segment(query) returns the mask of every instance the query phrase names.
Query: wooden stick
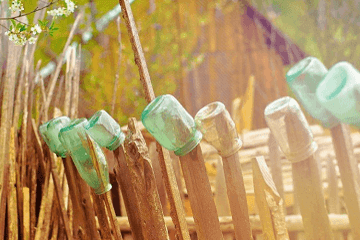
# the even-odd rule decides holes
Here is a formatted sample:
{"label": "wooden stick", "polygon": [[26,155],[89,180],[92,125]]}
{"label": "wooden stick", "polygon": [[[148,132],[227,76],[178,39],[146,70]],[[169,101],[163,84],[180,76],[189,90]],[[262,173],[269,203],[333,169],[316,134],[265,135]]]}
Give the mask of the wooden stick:
{"label": "wooden stick", "polygon": [[116,217],[115,211],[112,204],[111,199],[110,192],[107,192],[101,196],[105,204],[109,218],[113,231],[115,232],[116,240],[123,240],[121,233],[120,227]]}
{"label": "wooden stick", "polygon": [[252,233],[249,220],[248,208],[245,189],[243,177],[238,152],[228,157],[223,157],[223,163],[228,195],[232,214],[235,226],[235,234],[237,239],[252,239]]}
{"label": "wooden stick", "polygon": [[264,238],[270,240],[282,240],[289,239],[288,233],[286,228],[284,212],[283,211],[283,201],[276,189],[275,184],[271,177],[270,172],[266,164],[265,160],[263,156],[253,159],[252,164],[254,184],[255,196],[257,204],[259,210],[259,214],[262,226],[262,230]]}
{"label": "wooden stick", "polygon": [[99,195],[95,194],[93,190],[92,193],[92,198],[94,201],[94,207],[96,211],[100,227],[101,235],[102,239],[110,240],[112,239],[111,234],[111,229],[109,223],[108,217],[106,211],[106,209],[104,205],[102,200]]}
{"label": "wooden stick", "polygon": [[15,128],[11,127],[10,132],[10,139],[9,160],[10,166],[9,183],[8,181],[9,187],[9,192],[7,201],[8,205],[7,207],[8,211],[8,216],[7,214],[8,222],[8,239],[12,240],[13,239],[18,239],[18,209],[17,204],[16,187],[15,182],[16,184],[16,175],[19,174],[15,169],[15,160],[14,138],[15,132],[14,134],[14,129]]}
{"label": "wooden stick", "polygon": [[[157,150],[159,154],[159,160],[166,189],[170,205],[170,214],[176,227],[177,237],[180,240],[190,240],[190,238],[185,219],[185,213],[180,196],[180,194],[176,184],[176,180],[168,151],[162,147],[158,142],[157,145]],[[155,97],[145,59],[140,42],[133,15],[128,0],[119,0],[131,43],[134,52],[135,62],[139,68],[140,80],[143,86],[147,102],[150,103]]]}
{"label": "wooden stick", "polygon": [[209,181],[206,171],[205,165],[200,146],[198,144],[193,150],[184,156],[180,156],[180,160],[185,181],[193,214],[197,228],[198,239],[215,240],[224,239],[221,231],[216,208],[213,198]]}
{"label": "wooden stick", "polygon": [[148,240],[165,239],[169,239],[168,233],[165,224],[160,199],[157,191],[155,178],[151,164],[146,143],[140,131],[137,127],[135,118],[130,118],[128,125],[130,131],[129,132],[124,144],[126,150],[125,154],[129,156],[126,160],[130,171],[130,178],[135,190],[136,200],[140,202],[140,209],[143,220],[144,226],[146,229],[146,235]]}
{"label": "wooden stick", "polygon": [[253,239],[249,219],[248,207],[243,177],[240,163],[239,152],[241,146],[241,142],[236,131],[235,125],[224,105],[218,101],[207,105],[196,114],[195,119],[197,126],[203,134],[204,139],[216,148],[220,155],[222,155],[224,172],[226,183],[227,192],[229,199],[230,207],[235,226],[235,235],[238,240],[249,240]]}
{"label": "wooden stick", "polygon": [[133,200],[136,198],[134,187],[129,180],[130,178],[130,172],[125,159],[126,158],[123,145],[120,145],[120,147],[114,150],[114,156],[117,164],[115,166],[116,177],[118,182],[120,186],[126,209],[134,240],[141,240],[145,239],[146,234],[144,229],[142,225],[142,217],[140,213],[140,209],[139,202]]}
{"label": "wooden stick", "polygon": [[331,131],[332,138],[337,160],[341,178],[343,185],[344,197],[351,226],[352,232],[354,239],[360,239],[360,181],[360,174],[354,157],[352,145],[350,136],[349,131],[347,126],[343,124],[339,124],[338,126],[332,128]]}
{"label": "wooden stick", "polygon": [[[269,150],[269,154],[271,173],[273,179],[277,190],[280,195],[281,198],[284,199],[284,188],[283,181],[282,168],[281,157],[279,147],[274,136],[270,133],[269,139],[268,142]],[[286,208],[284,207],[284,212],[286,216]]]}
{"label": "wooden stick", "polygon": [[[3,186],[1,195],[0,208],[2,209],[6,209],[7,195],[8,197],[9,188],[9,184],[5,184],[9,182],[10,168],[10,164],[8,163],[3,167],[5,167],[4,171],[3,180],[2,179],[3,185],[1,186]],[[5,239],[5,215],[6,211],[0,211],[0,239]]]}

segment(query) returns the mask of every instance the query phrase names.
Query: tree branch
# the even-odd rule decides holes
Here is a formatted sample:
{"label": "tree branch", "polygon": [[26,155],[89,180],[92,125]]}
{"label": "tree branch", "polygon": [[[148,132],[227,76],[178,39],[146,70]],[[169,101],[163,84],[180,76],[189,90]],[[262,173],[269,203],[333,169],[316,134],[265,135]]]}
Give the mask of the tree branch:
{"label": "tree branch", "polygon": [[42,7],[39,8],[38,5],[33,11],[26,13],[22,14],[21,11],[19,15],[12,17],[0,18],[0,20],[9,20],[13,19],[16,20],[18,18],[29,15],[36,12],[49,7],[54,4],[60,1],[61,0],[55,0],[57,1],[52,1],[46,5]]}

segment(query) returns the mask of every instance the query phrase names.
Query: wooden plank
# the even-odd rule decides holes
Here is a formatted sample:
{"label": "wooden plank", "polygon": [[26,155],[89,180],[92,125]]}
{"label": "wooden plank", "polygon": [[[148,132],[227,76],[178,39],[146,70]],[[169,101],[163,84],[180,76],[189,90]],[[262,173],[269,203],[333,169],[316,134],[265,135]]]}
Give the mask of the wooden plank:
{"label": "wooden plank", "polygon": [[349,131],[348,126],[343,124],[339,124],[338,126],[332,128],[331,132],[333,143],[340,172],[340,176],[342,181],[344,193],[344,197],[351,226],[352,226],[352,234],[355,239],[360,239],[360,184],[359,182],[360,176],[358,167],[354,158],[353,149]]}
{"label": "wooden plank", "polygon": [[134,240],[141,240],[145,239],[146,234],[145,229],[142,225],[142,217],[140,213],[140,209],[139,202],[134,200],[136,197],[134,187],[131,182],[130,172],[125,159],[126,158],[123,145],[119,145],[121,146],[114,151],[114,156],[117,163],[114,168],[117,180],[120,186],[125,205],[131,228]]}
{"label": "wooden plank", "polygon": [[263,235],[265,239],[282,240],[289,239],[288,233],[286,228],[285,219],[284,209],[283,204],[284,204],[282,199],[277,191],[275,184],[272,178],[263,156],[253,159],[252,163],[254,179],[254,184],[255,196],[262,226]]}
{"label": "wooden plank", "polygon": [[192,210],[197,228],[198,239],[205,240],[219,240],[223,239],[222,233],[220,227],[218,216],[212,194],[208,177],[206,171],[205,165],[200,146],[198,144],[193,150],[184,156],[180,156],[181,165]]}
{"label": "wooden plank", "polygon": [[149,157],[148,150],[144,139],[141,134],[141,132],[136,126],[136,118],[130,118],[128,125],[130,130],[124,143],[126,151],[125,154],[128,155],[127,162],[130,172],[130,178],[133,185],[137,197],[136,200],[139,201],[140,209],[140,213],[143,219],[143,223],[146,230],[146,236],[148,240],[165,239],[169,239],[168,233],[165,224],[160,200],[157,191],[155,178]]}

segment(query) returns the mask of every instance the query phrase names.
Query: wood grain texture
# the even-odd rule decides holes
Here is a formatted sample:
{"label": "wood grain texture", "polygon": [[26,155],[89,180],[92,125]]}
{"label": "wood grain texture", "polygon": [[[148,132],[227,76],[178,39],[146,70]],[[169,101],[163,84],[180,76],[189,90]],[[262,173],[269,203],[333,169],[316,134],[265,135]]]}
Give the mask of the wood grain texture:
{"label": "wood grain texture", "polygon": [[134,188],[130,180],[129,182],[130,176],[130,171],[127,165],[125,158],[126,158],[123,145],[120,145],[114,152],[114,156],[116,161],[115,170],[117,180],[120,186],[126,210],[129,220],[129,222],[134,240],[144,240],[146,235],[145,230],[142,225],[142,215],[141,217],[139,202],[133,199],[137,198],[136,197]]}
{"label": "wood grain texture", "polygon": [[184,156],[180,156],[180,160],[185,181],[188,193],[192,211],[194,216],[198,237],[198,239],[205,240],[222,240],[223,238],[216,208],[213,198],[209,181],[206,171],[205,165],[200,146],[198,144],[193,150]]}
{"label": "wood grain texture", "polygon": [[252,239],[252,231],[250,225],[249,215],[245,189],[243,177],[239,157],[238,152],[228,157],[223,157],[224,172],[226,181],[227,188],[227,192],[229,199],[230,207],[235,227],[235,235],[238,240],[248,240]]}
{"label": "wood grain texture", "polygon": [[341,124],[331,129],[331,133],[339,169],[344,191],[344,198],[352,230],[352,234],[355,239],[360,239],[360,177],[359,170],[356,163],[353,152],[353,148],[350,136],[350,133],[346,125]]}
{"label": "wood grain texture", "polygon": [[319,172],[318,163],[313,155],[308,158],[300,162],[294,163],[292,165],[292,169],[294,185],[294,194],[298,201],[300,207],[300,211],[303,218],[304,227],[306,239],[321,240],[333,240],[334,238],[326,208]]}
{"label": "wood grain texture", "polygon": [[143,219],[142,223],[144,228],[146,228],[146,236],[148,240],[165,239],[169,239],[168,233],[165,224],[160,199],[157,191],[156,182],[152,167],[151,162],[145,140],[142,136],[141,131],[136,126],[136,118],[130,118],[128,126],[130,130],[124,143],[126,151],[125,154],[129,157],[126,158],[130,173],[130,178],[136,194],[136,199],[140,204],[140,213]]}

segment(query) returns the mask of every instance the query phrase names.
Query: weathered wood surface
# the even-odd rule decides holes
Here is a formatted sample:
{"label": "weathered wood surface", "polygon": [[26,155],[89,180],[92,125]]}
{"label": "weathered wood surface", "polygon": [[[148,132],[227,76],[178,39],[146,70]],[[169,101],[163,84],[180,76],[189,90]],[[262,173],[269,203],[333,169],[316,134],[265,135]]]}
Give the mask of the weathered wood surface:
{"label": "weathered wood surface", "polygon": [[139,202],[133,200],[136,198],[134,186],[133,187],[132,182],[127,180],[132,178],[130,176],[130,171],[127,165],[126,161],[126,157],[123,145],[120,145],[114,152],[114,156],[116,161],[115,170],[116,177],[118,182],[119,183],[127,213],[132,231],[132,235],[135,240],[144,240],[146,235],[145,229],[142,225],[142,218],[140,210]]}
{"label": "weathered wood surface", "polygon": [[256,158],[252,160],[253,168],[255,196],[255,197],[259,211],[260,221],[261,219],[262,228],[264,239],[273,240],[289,240],[288,233],[286,227],[283,200],[278,193],[274,182],[272,178],[269,170],[266,164],[265,160],[262,156]]}
{"label": "weathered wood surface", "polygon": [[331,133],[335,151],[338,165],[340,171],[340,175],[342,182],[344,193],[344,199],[346,204],[347,212],[349,216],[350,223],[352,227],[352,234],[355,239],[360,239],[360,177],[359,170],[357,166],[357,163],[354,157],[353,148],[351,141],[350,134],[347,126],[340,123],[339,125],[331,129]]}
{"label": "weathered wood surface", "polygon": [[319,171],[318,164],[314,156],[313,155],[308,158],[300,162],[292,163],[292,169],[294,185],[294,193],[299,203],[301,215],[303,216],[304,227],[306,239],[323,240],[329,240],[334,239],[328,215],[326,208]]}
{"label": "weathered wood surface", "polygon": [[226,181],[227,191],[228,196],[232,215],[235,227],[235,232],[236,238],[240,240],[242,239],[246,240],[252,239],[252,233],[250,225],[249,216],[248,206],[247,202],[243,176],[239,159],[239,155],[237,151],[236,153],[232,155],[227,157],[223,157],[224,172]]}
{"label": "weathered wood surface", "polygon": [[130,172],[130,178],[135,191],[136,199],[139,203],[140,207],[140,213],[143,219],[144,228],[146,228],[146,238],[150,240],[163,239],[169,239],[168,233],[165,224],[160,199],[157,191],[156,182],[151,163],[147,147],[144,139],[141,134],[140,130],[137,130],[135,118],[129,118],[129,133],[124,143],[126,151],[125,154],[128,155],[127,162]]}
{"label": "weathered wood surface", "polygon": [[208,177],[206,171],[205,165],[200,146],[198,144],[192,151],[185,155],[180,157],[181,166],[187,189],[192,210],[196,225],[198,238],[202,240],[219,240],[223,239],[222,232],[221,233],[216,207],[213,198]]}

